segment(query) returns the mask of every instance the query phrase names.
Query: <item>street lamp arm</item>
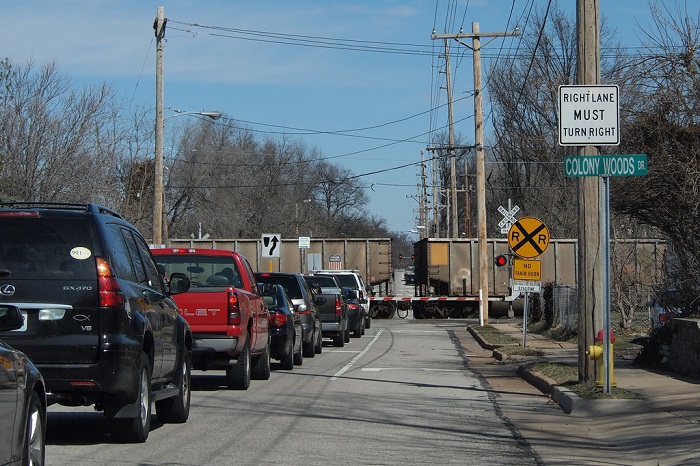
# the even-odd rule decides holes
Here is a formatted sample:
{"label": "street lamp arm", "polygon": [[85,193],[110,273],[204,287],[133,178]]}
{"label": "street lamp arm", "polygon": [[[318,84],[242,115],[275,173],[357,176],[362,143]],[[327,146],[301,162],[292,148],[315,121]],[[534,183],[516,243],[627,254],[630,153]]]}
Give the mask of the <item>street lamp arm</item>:
{"label": "street lamp arm", "polygon": [[168,110],[175,112],[175,114],[164,118],[163,121],[176,117],[186,115],[199,115],[208,117],[213,120],[217,120],[222,117],[222,112],[218,111],[185,111],[175,108],[171,107],[167,107]]}

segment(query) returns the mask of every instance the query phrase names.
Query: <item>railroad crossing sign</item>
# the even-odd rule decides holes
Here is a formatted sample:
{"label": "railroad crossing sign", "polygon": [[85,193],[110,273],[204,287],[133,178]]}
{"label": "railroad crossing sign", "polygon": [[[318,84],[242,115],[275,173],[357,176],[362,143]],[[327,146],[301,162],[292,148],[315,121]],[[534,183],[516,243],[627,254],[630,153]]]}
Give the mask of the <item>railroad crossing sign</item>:
{"label": "railroad crossing sign", "polygon": [[261,258],[280,258],[281,240],[281,234],[262,234],[262,241]]}
{"label": "railroad crossing sign", "polygon": [[515,221],[515,214],[520,210],[519,206],[515,205],[509,210],[508,210],[502,206],[499,206],[498,210],[504,217],[499,223],[498,225],[501,229],[501,233],[504,234],[508,233],[509,229]]}
{"label": "railroad crossing sign", "polygon": [[533,217],[524,217],[515,221],[508,232],[508,242],[511,249],[518,256],[525,259],[529,259],[537,257],[545,251],[549,243],[550,237],[549,231],[542,221]]}

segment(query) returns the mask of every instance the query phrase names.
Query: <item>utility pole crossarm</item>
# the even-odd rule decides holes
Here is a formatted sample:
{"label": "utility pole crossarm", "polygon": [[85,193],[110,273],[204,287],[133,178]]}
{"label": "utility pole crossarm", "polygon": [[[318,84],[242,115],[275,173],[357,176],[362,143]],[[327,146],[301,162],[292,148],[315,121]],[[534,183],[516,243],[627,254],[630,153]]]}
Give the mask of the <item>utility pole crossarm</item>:
{"label": "utility pole crossarm", "polygon": [[520,36],[520,30],[516,27],[513,31],[499,32],[474,32],[468,33],[460,31],[459,33],[447,34],[436,34],[434,31],[431,36],[432,40],[443,39],[457,39],[466,38],[487,37],[503,37]]}

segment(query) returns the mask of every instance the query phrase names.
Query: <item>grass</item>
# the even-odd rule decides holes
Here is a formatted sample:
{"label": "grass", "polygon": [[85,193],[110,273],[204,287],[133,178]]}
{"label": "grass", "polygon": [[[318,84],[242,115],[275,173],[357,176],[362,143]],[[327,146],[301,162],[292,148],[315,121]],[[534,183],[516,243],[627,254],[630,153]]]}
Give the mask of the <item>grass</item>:
{"label": "grass", "polygon": [[[494,346],[498,346],[498,351],[509,356],[516,356],[520,359],[533,358],[529,365],[531,370],[536,371],[550,378],[560,385],[568,389],[580,397],[586,399],[644,399],[641,395],[628,390],[612,387],[610,393],[603,393],[602,387],[598,387],[594,384],[578,383],[578,366],[560,363],[553,363],[542,359],[545,353],[531,348],[523,348],[519,345],[520,341],[503,333],[491,326],[482,326],[478,331],[482,338],[488,343]],[[539,328],[532,326],[527,330],[544,335],[551,339],[576,342],[576,336],[568,335],[555,330]],[[620,339],[615,342],[616,349],[620,343],[624,346],[634,345],[626,339]]]}

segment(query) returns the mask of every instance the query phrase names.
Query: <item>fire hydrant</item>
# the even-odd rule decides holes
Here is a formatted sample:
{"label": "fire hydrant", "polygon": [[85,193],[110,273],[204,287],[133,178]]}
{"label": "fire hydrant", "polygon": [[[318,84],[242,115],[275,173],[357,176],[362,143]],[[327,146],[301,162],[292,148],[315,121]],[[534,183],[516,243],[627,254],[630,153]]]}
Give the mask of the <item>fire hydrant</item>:
{"label": "fire hydrant", "polygon": [[[604,334],[602,329],[597,333],[596,344],[589,346],[589,349],[587,353],[590,359],[596,361],[596,374],[597,372],[596,386],[600,387],[604,386],[604,376],[603,353],[603,338]],[[613,345],[615,338],[611,331],[610,336],[609,355],[609,378],[611,386],[617,386],[614,377],[613,350]]]}

